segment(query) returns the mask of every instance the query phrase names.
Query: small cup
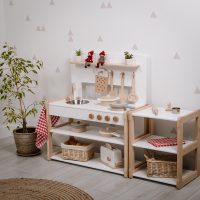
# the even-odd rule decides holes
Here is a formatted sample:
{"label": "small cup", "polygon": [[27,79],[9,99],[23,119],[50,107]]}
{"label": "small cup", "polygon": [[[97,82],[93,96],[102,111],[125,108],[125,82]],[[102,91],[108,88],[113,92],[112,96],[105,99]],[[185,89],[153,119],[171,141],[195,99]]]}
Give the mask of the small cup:
{"label": "small cup", "polygon": [[175,114],[179,114],[180,112],[180,107],[173,107],[172,109],[172,113]]}

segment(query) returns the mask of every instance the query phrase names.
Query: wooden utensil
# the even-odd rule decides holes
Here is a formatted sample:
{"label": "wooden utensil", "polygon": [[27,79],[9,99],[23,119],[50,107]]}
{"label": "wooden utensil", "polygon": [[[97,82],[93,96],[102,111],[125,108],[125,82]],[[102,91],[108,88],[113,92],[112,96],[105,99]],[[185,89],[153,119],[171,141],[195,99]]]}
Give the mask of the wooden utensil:
{"label": "wooden utensil", "polygon": [[109,92],[110,96],[115,96],[114,88],[113,84],[113,80],[114,74],[113,70],[111,70],[110,75],[110,94]]}
{"label": "wooden utensil", "polygon": [[121,85],[120,94],[119,92],[120,103],[125,103],[127,101],[127,97],[124,90],[124,83],[125,73],[123,72],[119,75],[121,75]]}
{"label": "wooden utensil", "polygon": [[128,101],[132,103],[135,103],[138,99],[137,95],[135,93],[135,72],[133,72],[132,81],[131,87],[131,91],[129,95],[128,96]]}

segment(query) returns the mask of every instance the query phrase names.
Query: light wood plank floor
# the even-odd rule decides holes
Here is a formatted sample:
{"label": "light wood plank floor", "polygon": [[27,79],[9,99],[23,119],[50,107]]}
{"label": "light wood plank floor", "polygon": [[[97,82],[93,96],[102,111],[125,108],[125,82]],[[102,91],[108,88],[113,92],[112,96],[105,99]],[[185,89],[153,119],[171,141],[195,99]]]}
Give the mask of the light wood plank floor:
{"label": "light wood plank floor", "polygon": [[87,192],[97,200],[167,200],[200,200],[200,178],[196,179],[181,190],[178,190],[174,187],[166,185],[153,182],[146,181],[141,179],[133,179],[123,178],[123,176],[91,169],[68,164],[55,161],[46,161],[46,155],[44,152],[39,156],[26,158],[24,157],[20,157],[15,154],[15,147],[14,142],[12,137],[8,137],[6,138],[0,139],[0,179],[11,178],[22,178],[20,177],[29,178],[39,178],[46,179],[55,180],[73,185],[78,187],[82,189]]}

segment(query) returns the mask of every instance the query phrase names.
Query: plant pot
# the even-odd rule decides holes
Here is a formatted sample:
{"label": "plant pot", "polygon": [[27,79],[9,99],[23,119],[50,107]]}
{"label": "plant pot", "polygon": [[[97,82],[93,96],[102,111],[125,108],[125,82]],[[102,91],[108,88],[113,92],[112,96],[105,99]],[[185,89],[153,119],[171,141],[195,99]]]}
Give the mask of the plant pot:
{"label": "plant pot", "polygon": [[28,133],[23,133],[22,128],[18,128],[13,130],[14,137],[17,150],[17,152],[16,150],[17,155],[22,156],[32,156],[37,155],[41,153],[40,149],[37,148],[35,144],[36,142],[36,135],[35,128],[33,127],[27,127]]}
{"label": "plant pot", "polygon": [[76,56],[75,58],[76,62],[81,62],[82,60],[82,56]]}
{"label": "plant pot", "polygon": [[126,65],[130,65],[134,64],[134,60],[132,59],[125,59],[125,63]]}

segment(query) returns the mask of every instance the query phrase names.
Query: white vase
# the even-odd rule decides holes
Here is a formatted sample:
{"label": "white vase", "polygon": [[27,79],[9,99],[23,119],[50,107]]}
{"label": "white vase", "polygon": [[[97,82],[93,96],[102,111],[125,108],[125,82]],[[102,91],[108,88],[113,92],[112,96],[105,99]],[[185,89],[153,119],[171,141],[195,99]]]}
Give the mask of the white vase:
{"label": "white vase", "polygon": [[76,62],[81,62],[82,60],[82,56],[76,56],[75,58]]}
{"label": "white vase", "polygon": [[132,59],[125,59],[125,63],[126,65],[130,65],[134,64],[134,60]]}

